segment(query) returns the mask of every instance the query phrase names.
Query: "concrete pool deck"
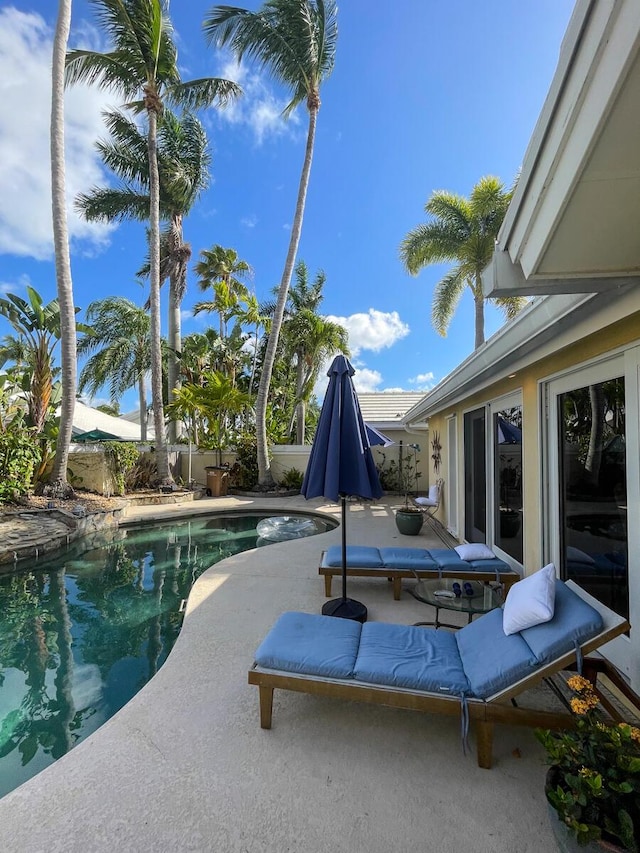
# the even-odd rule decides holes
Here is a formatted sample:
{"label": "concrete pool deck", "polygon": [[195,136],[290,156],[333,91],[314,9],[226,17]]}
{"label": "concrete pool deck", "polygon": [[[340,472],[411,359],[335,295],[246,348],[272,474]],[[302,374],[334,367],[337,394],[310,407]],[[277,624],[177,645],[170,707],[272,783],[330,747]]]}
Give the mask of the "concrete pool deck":
{"label": "concrete pool deck", "polygon": [[[318,612],[326,599],[317,569],[322,548],[340,541],[340,528],[328,533],[240,553],[213,566],[198,579],[189,598],[183,629],[168,659],[155,677],[115,716],[74,750],[0,801],[0,849],[5,853],[115,851],[216,851],[220,853],[388,853],[410,851],[497,853],[546,853],[557,849],[549,826],[544,791],[544,753],[529,729],[496,727],[493,770],[481,770],[476,763],[473,734],[471,754],[462,756],[459,719],[275,691],[273,730],[259,729],[257,689],[246,682],[254,651],[277,617],[285,610]],[[206,499],[193,504],[129,508],[125,522],[162,520],[222,510],[316,511],[339,518],[340,506],[319,500],[229,498]],[[431,524],[410,540],[397,532],[392,512],[398,498],[386,498],[378,502],[348,504],[348,541],[353,544],[443,546]],[[393,601],[390,585],[379,579],[349,578],[349,595],[367,604],[370,620],[409,624],[429,617],[429,608],[404,592],[400,602]]]}

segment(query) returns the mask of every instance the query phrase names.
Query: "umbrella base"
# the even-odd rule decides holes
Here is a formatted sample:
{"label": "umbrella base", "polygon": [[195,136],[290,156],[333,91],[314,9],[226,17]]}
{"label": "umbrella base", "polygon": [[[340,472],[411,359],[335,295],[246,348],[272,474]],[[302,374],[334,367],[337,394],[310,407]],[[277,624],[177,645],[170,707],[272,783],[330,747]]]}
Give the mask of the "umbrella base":
{"label": "umbrella base", "polygon": [[367,621],[367,609],[365,605],[355,600],[347,598],[338,598],[325,603],[322,608],[322,614],[328,616],[349,619],[363,623]]}

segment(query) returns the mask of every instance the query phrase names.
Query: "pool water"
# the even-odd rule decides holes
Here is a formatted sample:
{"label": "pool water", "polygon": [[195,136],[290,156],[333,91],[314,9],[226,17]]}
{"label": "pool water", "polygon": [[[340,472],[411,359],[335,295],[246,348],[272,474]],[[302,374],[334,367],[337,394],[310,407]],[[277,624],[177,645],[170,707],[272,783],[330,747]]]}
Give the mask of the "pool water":
{"label": "pool water", "polygon": [[[267,515],[226,515],[120,529],[79,541],[57,556],[0,576],[0,797],[9,792],[66,753],[118,711],[152,678],[169,654],[180,631],[183,617],[182,607],[196,578],[208,567],[229,556],[269,542],[259,541],[256,524]],[[313,518],[316,534],[332,528],[334,523]]]}

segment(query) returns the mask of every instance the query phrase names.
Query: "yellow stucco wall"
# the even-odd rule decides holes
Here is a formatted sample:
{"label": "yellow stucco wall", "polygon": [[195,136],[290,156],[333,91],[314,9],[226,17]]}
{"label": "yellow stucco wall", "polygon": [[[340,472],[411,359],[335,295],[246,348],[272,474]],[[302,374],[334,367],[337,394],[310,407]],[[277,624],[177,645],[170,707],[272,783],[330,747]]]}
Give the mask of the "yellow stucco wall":
{"label": "yellow stucco wall", "polygon": [[[585,362],[637,342],[640,337],[640,310],[603,329],[594,331],[575,343],[523,367],[518,366],[515,378],[502,380],[429,417],[430,434],[438,430],[442,447],[442,461],[440,473],[445,482],[445,492],[449,481],[447,435],[447,418],[457,414],[458,460],[458,535],[462,539],[464,530],[463,414],[513,392],[521,391],[523,410],[523,474],[524,560],[525,574],[541,567],[544,557],[542,550],[542,514],[543,478],[540,400],[540,383],[555,375],[579,366]],[[436,516],[447,527],[446,498]],[[436,476],[430,461],[430,481]]]}

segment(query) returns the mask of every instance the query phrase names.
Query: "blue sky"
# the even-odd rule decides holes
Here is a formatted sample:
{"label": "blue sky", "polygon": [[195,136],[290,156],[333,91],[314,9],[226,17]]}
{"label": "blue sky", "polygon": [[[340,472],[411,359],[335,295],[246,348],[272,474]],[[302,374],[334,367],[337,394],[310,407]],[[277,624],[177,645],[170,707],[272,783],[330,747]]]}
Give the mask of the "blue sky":
{"label": "blue sky", "polygon": [[[463,297],[446,339],[436,335],[429,320],[433,288],[448,267],[432,267],[415,278],[406,275],[398,259],[398,247],[406,231],[425,220],[424,205],[432,190],[444,189],[467,195],[482,175],[494,174],[510,185],[516,175],[553,75],[574,1],[452,0],[399,0],[392,4],[345,1],[339,5],[339,36],[335,71],[323,87],[314,161],[299,254],[312,272],[326,271],[324,312],[348,326],[359,391],[423,390],[437,383],[473,350],[473,304],[469,293]],[[222,75],[240,82],[247,94],[230,110],[201,115],[209,134],[213,160],[211,185],[185,223],[185,238],[191,242],[194,262],[200,251],[217,243],[235,249],[254,269],[253,285],[259,299],[267,298],[280,280],[288,243],[306,134],[307,114],[302,108],[286,123],[280,116],[285,96],[260,69],[235,66],[230,56],[207,48],[201,31],[202,19],[214,4],[200,0],[170,4],[183,79]],[[56,296],[52,254],[49,176],[50,51],[56,4],[50,0],[0,3],[0,78],[2,85],[0,133],[0,291],[22,294],[29,283],[48,300]],[[143,226],[128,223],[115,228],[82,223],[71,210],[73,292],[79,308],[107,295],[123,295],[141,304],[147,296],[133,276],[145,254]],[[70,196],[107,181],[93,147],[102,130],[100,111],[119,104],[113,95],[76,87],[67,93],[67,187]],[[101,47],[91,7],[85,0],[74,0],[70,46]],[[206,315],[190,316],[190,307],[202,297],[192,273],[184,303],[183,334],[203,330],[209,322]],[[487,337],[503,322],[495,309],[487,308]],[[123,411],[136,405],[133,391],[123,402]]]}

